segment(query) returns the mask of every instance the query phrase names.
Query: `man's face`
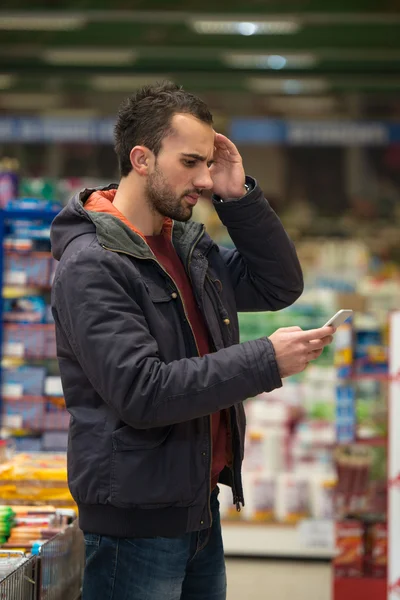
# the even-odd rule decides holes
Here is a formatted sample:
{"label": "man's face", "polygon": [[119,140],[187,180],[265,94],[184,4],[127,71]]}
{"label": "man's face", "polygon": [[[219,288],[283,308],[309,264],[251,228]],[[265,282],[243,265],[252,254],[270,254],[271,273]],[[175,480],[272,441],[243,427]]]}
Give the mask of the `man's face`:
{"label": "man's face", "polygon": [[181,114],[175,114],[172,120],[173,133],[163,140],[161,149],[148,176],[146,187],[147,200],[153,211],[175,220],[185,222],[191,218],[194,207],[203,191],[212,189],[213,185],[209,170],[212,163],[214,148],[214,132],[211,126],[200,121],[191,115]]}

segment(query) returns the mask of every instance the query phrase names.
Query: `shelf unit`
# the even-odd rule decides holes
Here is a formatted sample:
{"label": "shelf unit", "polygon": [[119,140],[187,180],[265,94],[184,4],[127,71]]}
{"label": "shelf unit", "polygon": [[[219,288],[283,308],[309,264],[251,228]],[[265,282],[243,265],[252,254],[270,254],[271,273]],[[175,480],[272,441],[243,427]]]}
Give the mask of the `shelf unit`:
{"label": "shelf unit", "polygon": [[222,527],[225,555],[229,557],[272,557],[276,558],[324,560],[328,561],[333,558],[335,551],[334,546],[328,539],[333,538],[334,522],[325,522],[324,526],[328,531],[328,536],[324,536],[324,544],[311,544],[304,542],[303,526],[313,526],[312,520],[307,520],[296,525],[277,524],[264,524],[256,522],[240,522],[224,521]]}
{"label": "shelf unit", "polygon": [[[52,396],[15,394],[9,395],[3,391],[3,371],[5,363],[9,366],[20,366],[24,364],[55,360],[55,338],[54,343],[50,333],[54,330],[54,325],[50,323],[25,323],[5,322],[3,318],[4,310],[4,291],[15,292],[15,296],[50,292],[51,288],[49,284],[26,282],[12,281],[6,282],[4,272],[6,256],[11,254],[27,256],[40,256],[48,259],[52,256],[49,252],[32,250],[11,250],[4,247],[4,240],[8,224],[18,221],[33,222],[39,222],[43,224],[50,224],[59,210],[41,210],[25,208],[0,209],[0,290],[0,313],[2,317],[2,322],[0,328],[0,350],[1,354],[0,367],[0,426],[4,425],[4,407],[5,403],[23,406],[43,407],[53,400]],[[41,331],[50,335],[50,341],[46,340],[48,346],[53,346],[54,354],[45,353],[45,342],[42,349],[39,353],[36,348],[31,351],[27,350],[24,344],[24,335],[21,335],[21,341],[5,348],[4,344],[7,332],[16,332],[19,331],[37,333]],[[57,419],[63,411],[55,409],[60,408],[54,401],[54,412],[49,412],[46,425],[46,431],[67,431],[67,420],[65,417],[62,423]],[[34,435],[40,433],[45,422],[37,418],[29,422],[29,427],[19,425],[10,428],[15,434],[22,435],[30,433]]]}
{"label": "shelf unit", "polygon": [[388,571],[387,578],[364,577],[360,578],[333,578],[333,600],[352,600],[357,597],[366,600],[398,600],[400,589],[400,440],[399,432],[400,416],[400,311],[394,311],[389,314],[389,372],[384,374],[353,375],[345,380],[354,383],[361,381],[378,381],[387,384],[388,400],[388,431],[387,438],[378,437],[369,439],[355,438],[356,444],[387,448],[388,466],[387,470],[388,502],[387,523],[388,531]]}
{"label": "shelf unit", "polygon": [[380,597],[389,600],[398,600],[400,591],[400,469],[400,376],[400,310],[390,313],[389,337],[389,373],[390,377],[389,390],[389,403],[388,407],[389,419],[388,470],[388,542],[389,546],[388,557],[388,593]]}

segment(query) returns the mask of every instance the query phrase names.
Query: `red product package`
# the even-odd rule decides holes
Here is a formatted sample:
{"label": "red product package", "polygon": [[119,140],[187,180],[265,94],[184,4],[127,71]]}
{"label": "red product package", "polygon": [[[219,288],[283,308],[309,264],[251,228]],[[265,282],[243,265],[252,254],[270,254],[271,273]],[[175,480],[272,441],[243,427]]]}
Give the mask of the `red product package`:
{"label": "red product package", "polygon": [[363,573],[364,551],[364,528],[362,522],[357,520],[344,520],[336,523],[336,547],[337,553],[333,561],[335,577],[339,578],[348,577],[362,577]]}
{"label": "red product package", "polygon": [[387,576],[387,554],[388,550],[387,531],[387,523],[375,523],[370,525],[366,528],[365,541],[365,574],[371,577],[384,578]]}

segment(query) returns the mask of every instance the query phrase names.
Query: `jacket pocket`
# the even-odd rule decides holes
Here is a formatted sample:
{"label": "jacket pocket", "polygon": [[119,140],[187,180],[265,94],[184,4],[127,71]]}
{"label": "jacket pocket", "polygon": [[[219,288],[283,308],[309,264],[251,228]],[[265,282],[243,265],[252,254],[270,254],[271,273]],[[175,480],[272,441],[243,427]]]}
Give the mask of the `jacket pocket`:
{"label": "jacket pocket", "polygon": [[113,433],[112,437],[113,451],[122,452],[138,449],[153,449],[161,445],[167,438],[172,429],[172,425],[162,428],[142,429],[134,429],[128,426],[124,426]]}
{"label": "jacket pocket", "polygon": [[150,298],[154,303],[162,303],[171,301],[174,297],[169,289],[166,289],[164,285],[161,284],[156,281],[148,279],[143,279],[145,286],[148,291]]}
{"label": "jacket pocket", "polygon": [[182,309],[179,292],[170,287],[167,282],[160,277],[153,280],[143,278],[143,282],[146,292],[143,309],[149,328],[151,335],[157,340],[159,355],[163,361],[168,362],[179,359],[187,355],[188,336],[185,332],[187,326],[184,320],[184,313]]}
{"label": "jacket pocket", "polygon": [[175,433],[176,426],[171,426],[146,430],[135,430],[128,426],[124,426],[112,434],[111,495],[111,503],[116,506],[123,507],[132,507],[136,506],[154,508],[172,505],[187,501],[190,495],[189,458],[188,442],[184,443]]}

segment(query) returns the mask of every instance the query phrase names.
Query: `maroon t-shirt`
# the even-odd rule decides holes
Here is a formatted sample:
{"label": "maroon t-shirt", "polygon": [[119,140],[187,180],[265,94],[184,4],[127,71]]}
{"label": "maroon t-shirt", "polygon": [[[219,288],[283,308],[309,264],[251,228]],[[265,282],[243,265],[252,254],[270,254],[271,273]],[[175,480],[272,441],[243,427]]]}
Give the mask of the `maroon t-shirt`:
{"label": "maroon t-shirt", "polygon": [[[157,259],[163,267],[176,283],[183,300],[186,312],[196,340],[200,356],[211,353],[208,339],[208,335],[204,319],[196,303],[189,278],[179,257],[174,248],[170,238],[170,234],[166,232],[156,236],[146,236],[146,240]],[[225,412],[220,411],[212,415],[212,437],[213,449],[211,483],[211,489],[214,489],[218,482],[219,474],[226,465],[227,437],[227,426]]]}

